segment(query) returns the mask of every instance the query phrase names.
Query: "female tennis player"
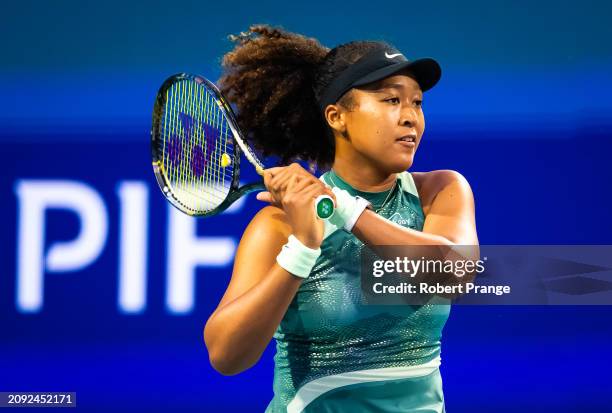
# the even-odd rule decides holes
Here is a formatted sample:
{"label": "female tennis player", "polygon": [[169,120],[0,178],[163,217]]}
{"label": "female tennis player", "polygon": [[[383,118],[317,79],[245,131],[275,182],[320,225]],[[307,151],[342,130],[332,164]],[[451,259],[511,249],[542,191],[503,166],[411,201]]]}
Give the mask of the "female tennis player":
{"label": "female tennis player", "polygon": [[[356,41],[327,50],[316,40],[268,26],[254,26],[234,39],[236,47],[224,57],[221,90],[237,108],[240,127],[247,132],[247,139],[267,155],[277,155],[285,165],[296,158],[329,170],[318,179],[296,163],[266,170],[264,180],[268,191],[258,194],[258,199],[271,203],[259,211],[244,232],[237,251],[231,281],[219,305],[206,324],[204,335],[212,366],[224,375],[233,375],[254,366],[273,337],[276,341],[274,395],[267,412],[443,412],[445,408],[439,367],[441,333],[451,306],[432,301],[420,306],[374,306],[362,304],[360,284],[360,252],[364,245],[477,245],[473,196],[468,182],[455,171],[408,172],[426,127],[422,109],[423,93],[437,84],[442,72],[434,59],[407,60],[401,52],[382,42]],[[331,195],[337,207],[330,221],[318,220],[312,203],[320,195]]]}

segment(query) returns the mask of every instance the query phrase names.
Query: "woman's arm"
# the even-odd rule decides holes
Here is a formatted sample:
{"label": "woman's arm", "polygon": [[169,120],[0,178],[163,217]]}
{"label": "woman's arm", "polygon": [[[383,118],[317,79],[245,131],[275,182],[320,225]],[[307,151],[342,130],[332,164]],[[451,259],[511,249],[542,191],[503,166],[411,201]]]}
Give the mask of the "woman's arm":
{"label": "woman's arm", "polygon": [[249,368],[256,363],[267,346],[301,283],[301,278],[292,275],[276,263],[276,258],[291,232],[291,226],[286,222],[283,210],[270,206],[261,210],[254,218],[246,229],[238,247],[231,281],[219,305],[207,322],[204,331],[204,338],[209,354],[210,362],[215,369],[225,375],[234,375]]}
{"label": "woman's arm", "polygon": [[[456,261],[477,261],[480,257],[480,250],[476,230],[474,200],[470,186],[463,176],[457,172],[448,170],[441,170],[418,174],[415,178],[425,215],[424,231],[418,231],[398,225],[367,209],[361,215],[353,228],[353,234],[372,249],[378,256],[390,260],[406,256]],[[414,276],[413,282],[426,281],[452,285],[459,281],[468,282],[473,280],[473,272],[461,279],[445,273],[434,274],[422,273]]]}
{"label": "woman's arm", "polygon": [[[443,246],[464,245],[478,245],[478,241],[475,223],[475,211],[473,194],[469,184],[465,178],[457,172],[449,170],[439,170],[426,173],[416,173],[412,175],[418,188],[423,210],[426,216],[423,231],[418,231],[398,225],[382,217],[370,210],[365,210],[360,216],[352,230],[353,234],[367,245],[439,245]],[[279,205],[278,200],[284,196],[285,190],[283,176],[298,176],[315,181],[313,176],[296,163],[286,167],[269,169],[277,171],[279,179],[266,181],[267,192],[262,192],[257,195],[257,199]],[[325,185],[319,181],[321,186]]]}
{"label": "woman's arm", "polygon": [[[204,330],[204,337],[211,363],[216,370],[227,375],[236,374],[247,369],[257,362],[276,330],[303,279],[293,275],[279,265],[276,258],[291,234],[306,248],[318,249],[324,237],[324,224],[316,216],[314,201],[318,196],[330,191],[326,188],[322,188],[316,179],[303,179],[295,175],[287,181],[284,194],[280,201],[282,209],[272,206],[262,209],[253,219],[245,231],[238,247],[231,281],[218,307],[208,320]],[[274,172],[267,171],[263,178],[267,182],[274,177]]]}
{"label": "woman's arm", "polygon": [[422,200],[426,217],[422,232],[403,227],[383,218],[370,210],[366,210],[358,219],[353,229],[354,235],[366,244],[371,245],[478,245],[475,221],[474,197],[469,184],[462,175],[457,172],[448,170],[441,170],[429,173],[421,184],[421,191],[427,194]]}
{"label": "woman's arm", "polygon": [[[474,199],[470,186],[463,176],[457,172],[448,170],[441,170],[425,173],[413,173],[425,215],[423,232],[400,226],[367,209],[361,214],[352,229],[353,234],[372,249],[380,257],[391,260],[406,256],[423,256],[428,258],[458,261],[470,260],[474,261],[479,259],[480,255],[476,230]],[[278,181],[266,182],[267,192],[259,193],[257,199],[278,204],[277,199],[282,199],[285,190],[281,179]],[[292,176],[302,176],[306,179],[313,179],[312,175],[298,165],[296,164],[283,168],[272,168],[284,174],[290,171]],[[444,274],[439,282],[456,281],[452,278],[448,279]],[[430,279],[430,275],[422,274]],[[325,185],[319,181],[321,186]],[[388,246],[398,246],[393,248]]]}

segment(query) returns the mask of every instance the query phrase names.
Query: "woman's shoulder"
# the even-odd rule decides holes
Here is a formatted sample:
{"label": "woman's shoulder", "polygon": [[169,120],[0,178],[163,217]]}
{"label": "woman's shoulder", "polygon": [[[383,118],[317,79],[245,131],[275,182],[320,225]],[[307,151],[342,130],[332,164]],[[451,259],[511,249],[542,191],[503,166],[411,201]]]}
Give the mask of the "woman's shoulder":
{"label": "woman's shoulder", "polygon": [[418,189],[420,190],[422,186],[430,186],[434,184],[446,184],[458,181],[466,181],[465,177],[457,171],[446,169],[442,170],[436,170],[425,172],[409,172],[412,176]]}
{"label": "woman's shoulder", "polygon": [[243,235],[243,240],[246,238],[252,238],[258,241],[260,240],[264,242],[268,240],[283,240],[284,243],[291,233],[291,227],[283,210],[282,209],[272,205],[268,205],[258,211],[256,215],[252,218]]}
{"label": "woman's shoulder", "polygon": [[436,170],[424,172],[409,172],[413,178],[420,197],[423,203],[428,203],[443,189],[449,185],[455,183],[459,183],[468,187],[469,189],[469,184],[464,176],[460,173],[453,170],[446,169],[442,170]]}

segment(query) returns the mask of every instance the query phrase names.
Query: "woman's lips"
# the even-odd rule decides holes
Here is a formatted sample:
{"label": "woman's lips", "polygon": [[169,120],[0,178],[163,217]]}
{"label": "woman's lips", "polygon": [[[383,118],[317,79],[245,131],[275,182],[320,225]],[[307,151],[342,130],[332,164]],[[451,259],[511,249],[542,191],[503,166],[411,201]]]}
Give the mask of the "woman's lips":
{"label": "woman's lips", "polygon": [[416,143],[412,141],[398,140],[396,143],[405,147],[408,148],[414,149],[416,147]]}

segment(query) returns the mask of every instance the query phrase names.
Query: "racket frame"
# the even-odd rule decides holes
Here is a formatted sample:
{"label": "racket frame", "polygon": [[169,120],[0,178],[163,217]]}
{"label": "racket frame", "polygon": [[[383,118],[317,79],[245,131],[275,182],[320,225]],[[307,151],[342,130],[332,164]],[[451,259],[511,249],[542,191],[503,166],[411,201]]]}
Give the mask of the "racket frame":
{"label": "racket frame", "polygon": [[[154,106],[151,134],[151,149],[153,168],[157,182],[162,192],[171,204],[182,212],[192,216],[211,216],[221,213],[242,196],[255,191],[260,191],[265,189],[263,182],[256,182],[239,187],[241,153],[244,153],[248,161],[252,163],[259,175],[263,174],[264,166],[246,144],[238,126],[235,116],[229,104],[215,85],[203,77],[184,73],[178,73],[167,78],[161,86],[157,94]],[[204,84],[213,94],[218,107],[224,114],[233,136],[231,138],[234,143],[232,157],[233,172],[229,191],[223,202],[215,208],[209,211],[200,211],[187,206],[174,192],[163,165],[162,142],[163,138],[161,132],[167,91],[175,84],[182,81],[194,81],[200,84]]]}

